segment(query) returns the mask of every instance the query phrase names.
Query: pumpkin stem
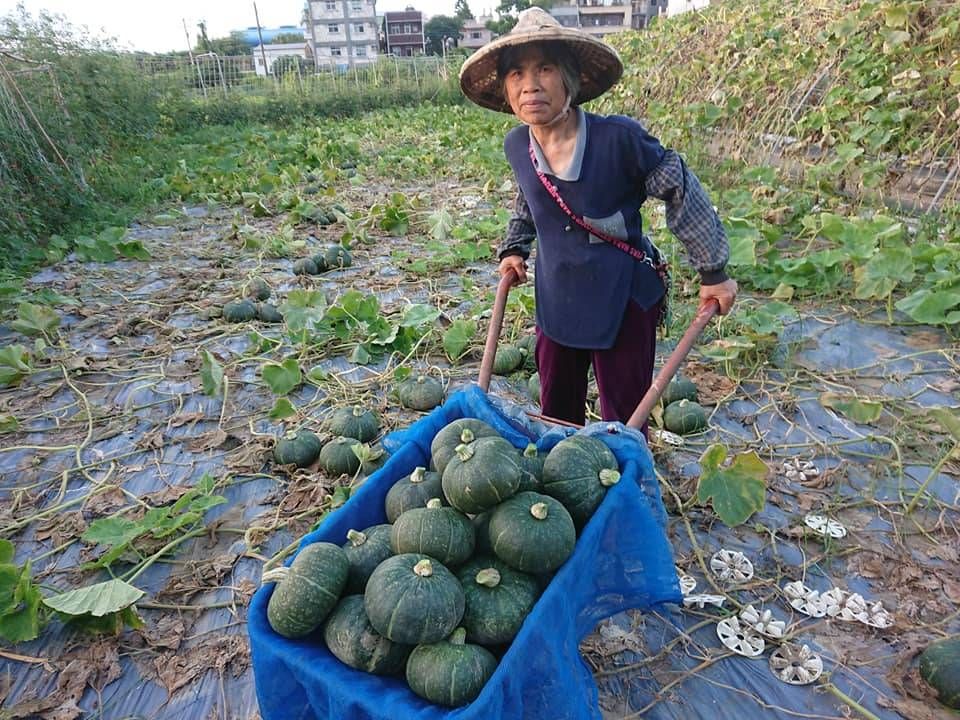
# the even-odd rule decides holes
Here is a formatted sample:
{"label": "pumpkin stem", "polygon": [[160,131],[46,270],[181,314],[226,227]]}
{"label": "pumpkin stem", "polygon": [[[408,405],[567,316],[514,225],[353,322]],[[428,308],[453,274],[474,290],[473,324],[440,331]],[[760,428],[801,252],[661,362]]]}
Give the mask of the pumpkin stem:
{"label": "pumpkin stem", "polygon": [[548,504],[539,501],[530,507],[530,513],[536,520],[545,520],[548,515]]}
{"label": "pumpkin stem", "polygon": [[424,558],[415,565],[413,569],[416,575],[420,577],[429,577],[433,575],[432,561],[428,558]]}
{"label": "pumpkin stem", "polygon": [[464,444],[456,446],[455,451],[460,460],[463,462],[467,461],[473,457],[475,451],[472,445]]}
{"label": "pumpkin stem", "polygon": [[422,375],[418,375],[415,381],[418,384],[423,384],[427,381],[427,377]]}
{"label": "pumpkin stem", "polygon": [[527,458],[537,458],[537,447],[534,443],[529,443],[526,447],[523,452],[523,456]]}
{"label": "pumpkin stem", "polygon": [[440,498],[432,498],[426,502],[426,507],[430,509],[436,509],[444,507]]}
{"label": "pumpkin stem", "polygon": [[463,428],[460,437],[461,443],[466,444],[475,441],[475,434],[468,428]]}
{"label": "pumpkin stem", "polygon": [[620,481],[621,474],[616,470],[605,468],[600,471],[599,476],[600,483],[605,487],[609,487]]}
{"label": "pumpkin stem", "polygon": [[492,567],[480,570],[475,577],[476,582],[481,585],[492,588],[498,586],[501,581],[501,574],[497,569]]}
{"label": "pumpkin stem", "polygon": [[413,471],[410,476],[410,483],[417,483],[422,482],[425,478],[426,468],[422,466],[418,466]]}
{"label": "pumpkin stem", "polygon": [[289,567],[285,566],[282,567],[274,568],[262,574],[261,580],[262,584],[271,583],[278,583],[284,580],[291,572]]}
{"label": "pumpkin stem", "polygon": [[363,544],[368,540],[367,535],[362,532],[352,529],[347,531],[347,538],[353,547],[357,547]]}
{"label": "pumpkin stem", "polygon": [[448,641],[450,644],[457,645],[464,645],[466,637],[466,630],[463,628],[457,628],[451,635]]}
{"label": "pumpkin stem", "polygon": [[354,417],[360,417],[365,413],[365,409],[359,406],[354,406],[352,409],[352,413]]}

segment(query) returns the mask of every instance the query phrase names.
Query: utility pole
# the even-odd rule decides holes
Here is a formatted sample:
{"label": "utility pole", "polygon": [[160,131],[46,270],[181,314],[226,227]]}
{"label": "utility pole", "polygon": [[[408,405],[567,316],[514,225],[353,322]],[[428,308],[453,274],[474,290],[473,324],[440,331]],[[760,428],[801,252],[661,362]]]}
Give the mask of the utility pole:
{"label": "utility pole", "polygon": [[184,18],[183,17],[182,22],[187,42],[188,55],[191,63],[196,69],[201,89],[205,99],[207,94],[202,72],[198,62],[197,63],[192,52],[192,44],[191,44],[189,32]]}
{"label": "utility pole", "polygon": [[262,33],[256,2],[254,2],[253,6],[260,45],[262,61],[264,66],[265,74],[269,75],[270,73],[266,58]]}

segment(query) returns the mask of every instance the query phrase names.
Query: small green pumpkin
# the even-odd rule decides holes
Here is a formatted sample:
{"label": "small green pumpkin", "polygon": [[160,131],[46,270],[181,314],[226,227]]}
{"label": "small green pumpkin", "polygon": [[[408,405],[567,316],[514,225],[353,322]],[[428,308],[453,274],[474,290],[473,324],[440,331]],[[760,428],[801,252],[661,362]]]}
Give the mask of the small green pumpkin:
{"label": "small green pumpkin", "polygon": [[385,499],[385,509],[388,522],[393,523],[407,510],[424,507],[431,498],[440,498],[444,502],[440,473],[428,471],[422,466],[414,469],[412,473],[395,482],[388,492]]}
{"label": "small green pumpkin", "polygon": [[317,253],[310,258],[313,262],[317,269],[317,273],[321,273],[325,272],[330,269],[327,264],[325,254],[322,250],[321,252]]}
{"label": "small green pumpkin", "polygon": [[271,304],[263,302],[257,303],[257,316],[260,321],[266,323],[276,324],[284,322],[283,316],[275,306]]}
{"label": "small green pumpkin", "polygon": [[453,574],[440,563],[424,555],[412,553],[392,556],[381,563],[370,576],[364,595],[365,608],[371,623],[378,633],[396,642],[408,644],[432,643],[446,637],[456,628],[462,617],[464,608],[464,594],[459,582]]}
{"label": "small green pumpkin", "polygon": [[670,431],[682,435],[698,432],[707,428],[708,424],[707,415],[703,407],[694,401],[683,399],[666,406],[663,415],[664,427]]}
{"label": "small green pumpkin", "polygon": [[920,655],[919,662],[919,673],[923,680],[937,691],[939,702],[956,710],[960,710],[960,635],[955,635],[930,644]]}
{"label": "small green pumpkin", "polygon": [[378,433],[380,424],[377,415],[371,410],[358,406],[338,408],[329,417],[328,425],[330,432],[335,435],[354,438],[362,442],[368,442],[374,439]]}
{"label": "small green pumpkin", "polygon": [[364,599],[362,595],[349,595],[344,597],[331,613],[324,629],[324,639],[328,648],[335,657],[348,666],[374,675],[394,675],[404,671],[412,646],[394,642],[380,635],[369,622],[364,606]]}
{"label": "small green pumpkin", "polygon": [[496,645],[510,643],[536,602],[540,592],[538,581],[532,576],[515,570],[499,559],[492,557],[476,557],[461,568],[457,575],[463,588],[465,597],[465,610],[461,625],[467,632],[467,637],[470,641],[486,645]]}
{"label": "small green pumpkin", "polygon": [[319,464],[328,476],[337,476],[345,474],[350,475],[357,473],[361,466],[360,458],[353,448],[361,444],[355,438],[341,437],[335,437],[323,446],[319,453]]}
{"label": "small green pumpkin", "polygon": [[340,269],[352,266],[352,257],[349,251],[343,245],[337,245],[332,245],[324,251],[324,257],[327,269]]}
{"label": "small green pumpkin", "polygon": [[265,301],[269,299],[271,295],[271,289],[268,283],[263,278],[255,277],[249,280],[242,288],[242,293],[244,297],[256,301]]}
{"label": "small green pumpkin", "polygon": [[424,411],[430,410],[443,403],[444,391],[442,383],[434,378],[427,376],[420,375],[416,377],[408,378],[399,384],[397,391],[398,397],[402,406],[409,409]]}
{"label": "small green pumpkin", "polygon": [[382,446],[378,444],[373,445],[363,444],[361,455],[361,473],[367,476],[371,475],[384,466],[389,456]]}
{"label": "small green pumpkin", "polygon": [[497,349],[493,365],[492,372],[497,375],[508,375],[518,369],[522,363],[524,358],[523,354],[520,349],[514,346],[506,345]]}
{"label": "small green pumpkin", "polygon": [[661,397],[662,403],[664,407],[683,399],[689,400],[694,402],[698,401],[698,388],[692,381],[684,377],[678,376],[672,381],[665,388]]}
{"label": "small green pumpkin", "polygon": [[342,545],[350,564],[348,579],[345,590],[346,594],[363,593],[367,582],[374,569],[384,560],[393,554],[391,546],[391,536],[392,526],[388,524],[380,524],[369,527],[362,531],[352,529],[347,532],[347,542]]}
{"label": "small green pumpkin", "polygon": [[297,275],[315,275],[319,273],[319,270],[313,258],[300,258],[293,263],[292,271]]}
{"label": "small green pumpkin", "polygon": [[543,467],[546,456],[539,453],[535,444],[529,442],[527,447],[518,453],[517,459],[521,474],[521,478],[518,491],[529,491],[542,492]]}
{"label": "small green pumpkin", "polygon": [[459,707],[474,701],[497,668],[497,660],[489,650],[478,645],[465,643],[466,630],[458,628],[449,639],[431,644],[424,644],[415,648],[408,659],[406,670],[407,682],[413,692],[432,703],[449,707]]}
{"label": "small green pumpkin", "polygon": [[608,488],[620,480],[619,466],[615,456],[602,441],[594,437],[583,435],[574,435],[560,441],[548,454],[544,462],[543,473],[543,492],[559,500],[569,512],[578,528],[584,526],[602,501]]}
{"label": "small green pumpkin", "polygon": [[473,554],[475,543],[475,530],[470,518],[451,507],[443,505],[439,498],[431,498],[424,507],[410,509],[399,516],[393,524],[391,536],[391,546],[394,554],[419,553],[435,559],[449,568],[462,564]]}
{"label": "small green pumpkin", "polygon": [[516,449],[507,441],[499,437],[485,437],[457,447],[455,456],[449,461],[442,474],[443,492],[450,504],[462,512],[474,514],[488,510],[514,494],[520,485],[520,473]]}
{"label": "small green pumpkin", "polygon": [[480,420],[471,418],[461,418],[451,422],[441,429],[434,437],[431,443],[431,456],[433,464],[437,471],[442,474],[450,460],[455,456],[457,446],[464,444],[468,444],[481,437],[499,437],[497,431],[488,424]]}
{"label": "small green pumpkin", "polygon": [[532,574],[548,573],[560,567],[572,553],[576,540],[576,530],[571,516],[560,502],[549,496],[532,492],[522,492],[505,501],[493,510],[489,524],[489,534],[492,547],[496,556],[515,569]]}
{"label": "small green pumpkin", "polygon": [[223,308],[222,315],[227,322],[236,323],[246,322],[257,318],[257,307],[253,302],[247,299],[227,303]]}
{"label": "small green pumpkin", "polygon": [[277,441],[273,451],[274,458],[277,463],[284,465],[292,464],[302,468],[312,465],[316,460],[321,450],[321,441],[315,434],[305,429],[290,431]]}
{"label": "small green pumpkin", "polygon": [[349,569],[347,556],[341,548],[331,543],[318,542],[308,545],[299,552],[290,566],[274,569],[264,574],[262,581],[277,583],[268,601],[267,618],[274,631],[287,638],[297,638],[310,634],[320,625],[337,603],[346,583]]}
{"label": "small green pumpkin", "polygon": [[534,402],[538,404],[540,403],[541,390],[539,373],[537,372],[530,376],[527,386],[529,395]]}
{"label": "small green pumpkin", "polygon": [[515,344],[524,353],[524,357],[522,367],[526,370],[532,372],[536,372],[536,359],[535,355],[536,347],[536,334],[526,334],[519,337]]}

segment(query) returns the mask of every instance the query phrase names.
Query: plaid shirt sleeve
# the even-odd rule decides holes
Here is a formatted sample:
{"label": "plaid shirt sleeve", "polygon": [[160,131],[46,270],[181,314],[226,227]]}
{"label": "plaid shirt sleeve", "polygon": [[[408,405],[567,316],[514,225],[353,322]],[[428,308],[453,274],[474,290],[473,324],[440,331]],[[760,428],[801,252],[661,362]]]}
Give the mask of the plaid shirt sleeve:
{"label": "plaid shirt sleeve", "polygon": [[507,256],[518,255],[525,259],[529,257],[536,234],[533,218],[522,191],[518,187],[514,202],[513,211],[509,220],[505,237],[498,249],[498,258],[502,259]]}
{"label": "plaid shirt sleeve", "polygon": [[658,166],[645,178],[646,195],[659,198],[665,201],[667,227],[685,246],[692,265],[700,273],[703,284],[716,284],[727,280],[725,269],[729,256],[729,245],[721,221],[697,177],[688,169],[676,151],[667,150]]}

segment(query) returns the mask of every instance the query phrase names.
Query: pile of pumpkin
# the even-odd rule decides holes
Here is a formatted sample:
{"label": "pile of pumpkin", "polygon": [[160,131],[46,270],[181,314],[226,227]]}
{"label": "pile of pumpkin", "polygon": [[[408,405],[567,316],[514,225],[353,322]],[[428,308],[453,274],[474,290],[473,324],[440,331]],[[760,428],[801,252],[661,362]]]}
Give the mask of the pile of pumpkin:
{"label": "pile of pumpkin", "polygon": [[345,268],[352,266],[352,257],[349,251],[342,245],[333,243],[314,255],[296,260],[293,264],[293,272],[298,275],[315,275],[332,270]]}
{"label": "pile of pumpkin", "polygon": [[265,572],[263,582],[277,582],[268,604],[268,621],[275,632],[289,638],[322,639],[333,655],[348,666],[373,674],[404,674],[411,691],[430,702],[455,708],[476,699],[555,571],[572,555],[577,535],[620,476],[617,459],[600,439],[579,434],[564,439],[544,456],[531,444],[521,452],[483,421],[463,417],[444,427],[431,442],[431,470],[420,466],[391,486],[385,498],[386,523],[348,531],[342,546],[318,541],[302,549],[290,567]]}
{"label": "pile of pumpkin", "polygon": [[663,412],[662,420],[664,428],[669,431],[681,435],[693,433],[706,429],[708,423],[706,411],[698,402],[698,388],[692,381],[684,377],[678,377],[668,384],[661,397]]}
{"label": "pile of pumpkin", "polygon": [[273,449],[274,460],[279,464],[305,468],[317,463],[328,476],[355,475],[361,468],[365,474],[370,474],[382,458],[382,453],[373,452],[365,462],[355,448],[374,439],[379,432],[380,422],[374,411],[358,406],[340,408],[334,411],[326,422],[326,428],[334,437],[324,444],[318,435],[307,429],[291,430],[278,439]]}
{"label": "pile of pumpkin", "polygon": [[283,323],[283,318],[276,306],[268,302],[271,296],[272,291],[268,283],[261,278],[253,278],[242,287],[241,292],[242,298],[225,304],[222,310],[222,316],[227,322],[236,323],[247,322],[255,319],[267,323]]}

